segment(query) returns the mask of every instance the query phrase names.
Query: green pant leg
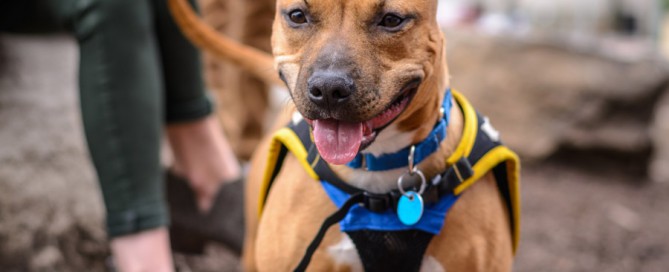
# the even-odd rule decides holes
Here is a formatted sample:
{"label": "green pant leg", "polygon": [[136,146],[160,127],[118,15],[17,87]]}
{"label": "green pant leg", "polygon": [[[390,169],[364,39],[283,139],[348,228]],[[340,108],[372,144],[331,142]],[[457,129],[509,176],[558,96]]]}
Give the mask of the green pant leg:
{"label": "green pant leg", "polygon": [[70,24],[77,38],[80,48],[80,78],[81,106],[86,137],[91,155],[98,175],[106,206],[108,234],[112,237],[133,233],[166,225],[169,221],[163,191],[163,176],[159,157],[163,115],[162,104],[163,87],[158,48],[155,36],[152,6],[149,0],[89,0],[79,1],[74,6]]}
{"label": "green pant leg", "polygon": [[[202,65],[199,53],[195,47],[185,38],[175,23],[168,9],[166,0],[151,0],[154,6],[157,37],[161,55],[163,77],[165,81],[165,109],[167,122],[178,122],[195,120],[211,114],[212,110],[211,103],[206,95],[202,72]],[[192,5],[196,7],[195,0],[190,0]]]}

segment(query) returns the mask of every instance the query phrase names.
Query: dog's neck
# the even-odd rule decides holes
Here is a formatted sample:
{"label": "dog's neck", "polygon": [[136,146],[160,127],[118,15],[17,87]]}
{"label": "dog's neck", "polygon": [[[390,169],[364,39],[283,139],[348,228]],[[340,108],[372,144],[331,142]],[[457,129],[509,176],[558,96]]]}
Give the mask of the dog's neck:
{"label": "dog's neck", "polygon": [[[362,152],[378,156],[384,154],[394,153],[413,144],[421,142],[431,132],[440,116],[439,110],[446,89],[449,84],[448,71],[446,64],[445,48],[442,46],[442,51],[436,59],[438,60],[433,72],[425,81],[418,92],[426,102],[424,107],[421,107],[422,113],[416,114],[421,120],[408,119],[396,121],[379,133],[374,143]],[[356,187],[372,193],[385,193],[397,188],[397,179],[408,171],[408,166],[384,171],[370,171],[363,169],[354,169],[347,166],[330,165],[332,169],[346,182]],[[446,138],[441,143],[438,149],[417,166],[426,176],[431,177],[444,171],[447,167],[446,160],[458,144],[462,130],[462,113],[456,102],[452,100]],[[405,129],[407,122],[414,127],[409,130]]]}

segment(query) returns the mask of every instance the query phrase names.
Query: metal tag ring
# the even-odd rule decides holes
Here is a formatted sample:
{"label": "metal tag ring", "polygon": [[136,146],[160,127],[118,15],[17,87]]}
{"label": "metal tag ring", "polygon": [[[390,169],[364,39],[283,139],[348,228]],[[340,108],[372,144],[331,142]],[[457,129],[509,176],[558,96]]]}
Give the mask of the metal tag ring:
{"label": "metal tag ring", "polygon": [[401,194],[406,196],[409,197],[404,189],[403,182],[403,178],[408,175],[412,176],[416,174],[420,177],[421,181],[421,185],[419,190],[417,194],[422,195],[426,189],[427,185],[426,179],[423,173],[415,167],[412,170],[412,172],[406,173],[399,178],[398,181],[398,188]]}

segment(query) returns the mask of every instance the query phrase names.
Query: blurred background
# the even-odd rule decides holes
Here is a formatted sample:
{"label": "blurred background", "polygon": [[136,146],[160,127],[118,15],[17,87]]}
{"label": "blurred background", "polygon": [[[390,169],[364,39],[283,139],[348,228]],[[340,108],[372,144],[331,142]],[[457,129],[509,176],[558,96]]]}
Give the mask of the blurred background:
{"label": "blurred background", "polygon": [[[522,182],[523,208],[521,245],[514,271],[666,271],[669,266],[669,90],[669,0],[440,0],[438,14],[448,40],[448,57],[453,87],[466,95],[479,110],[488,115],[506,143],[519,153],[523,159]],[[78,106],[77,79],[77,48],[72,38],[62,35],[23,36],[0,34],[0,271],[104,271],[109,252],[104,231],[102,201],[84,143]],[[266,117],[284,101],[283,94],[269,90],[259,81],[206,55],[206,81],[219,103],[221,120],[241,159],[248,158],[271,119]],[[220,31],[246,43],[268,51],[272,8],[271,0],[201,0],[202,13],[206,20]],[[175,256],[180,271],[239,271],[239,261],[224,248],[210,247],[204,256]],[[260,103],[267,111],[244,112],[246,103]],[[240,92],[240,87],[255,84],[255,91]]]}

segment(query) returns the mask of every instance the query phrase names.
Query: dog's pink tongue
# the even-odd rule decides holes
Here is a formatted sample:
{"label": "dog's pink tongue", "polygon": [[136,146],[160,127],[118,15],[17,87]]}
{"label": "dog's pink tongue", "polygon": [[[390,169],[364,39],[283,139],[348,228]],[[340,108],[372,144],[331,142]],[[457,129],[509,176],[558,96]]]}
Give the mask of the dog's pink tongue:
{"label": "dog's pink tongue", "polygon": [[314,140],[321,157],[330,163],[340,165],[345,164],[353,160],[358,152],[363,136],[363,123],[347,123],[332,119],[326,119],[324,120],[313,120],[313,128]]}

